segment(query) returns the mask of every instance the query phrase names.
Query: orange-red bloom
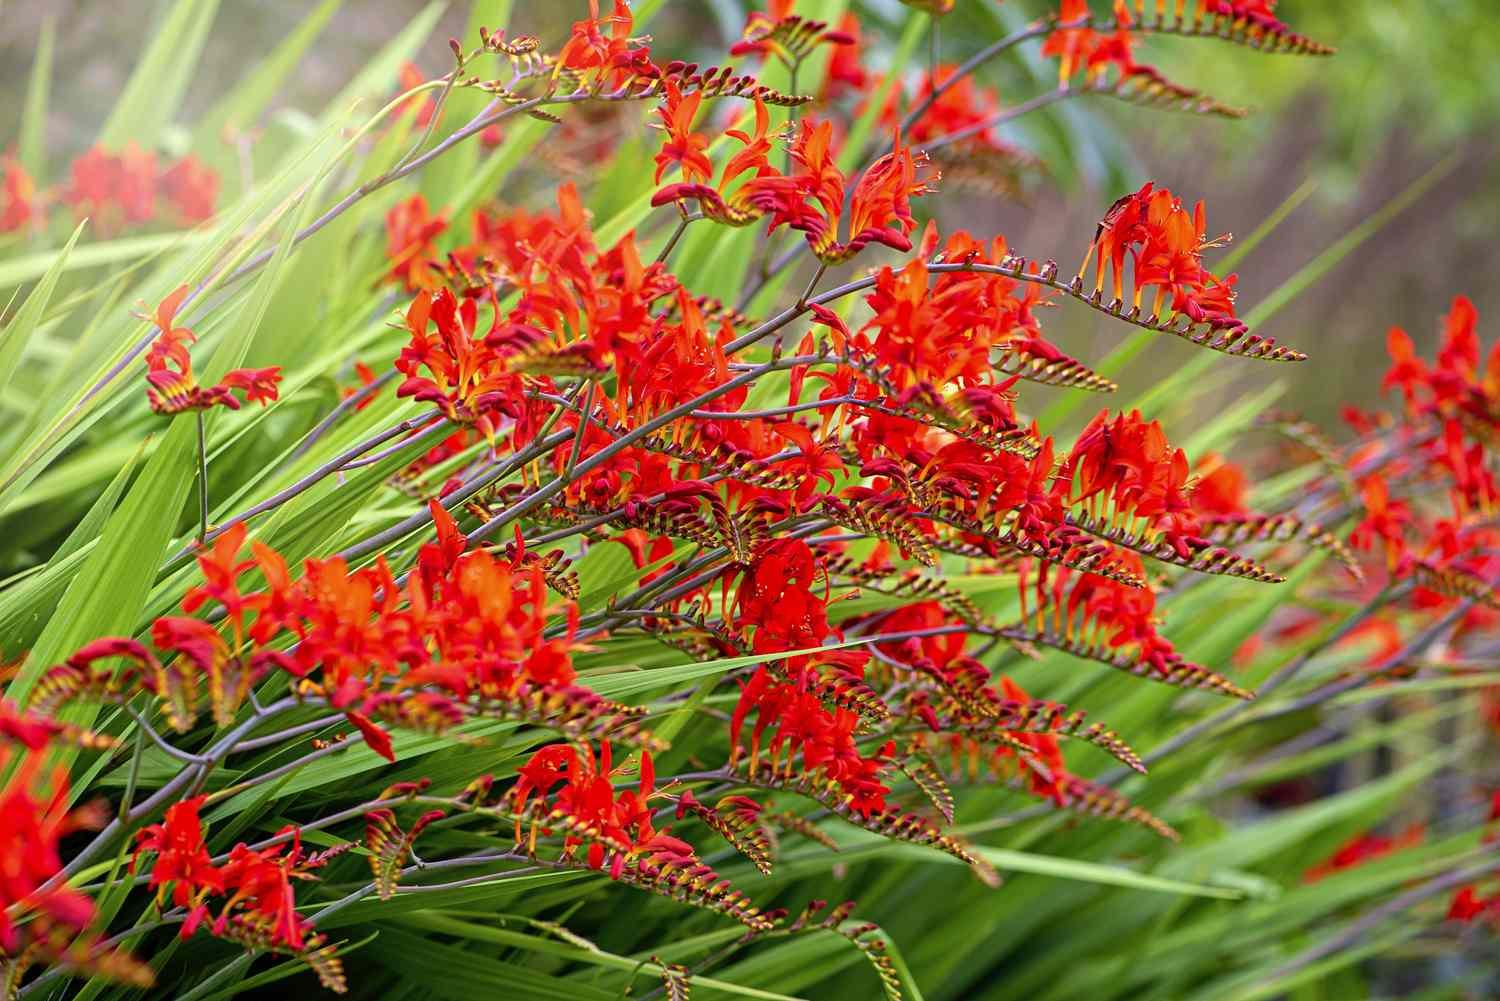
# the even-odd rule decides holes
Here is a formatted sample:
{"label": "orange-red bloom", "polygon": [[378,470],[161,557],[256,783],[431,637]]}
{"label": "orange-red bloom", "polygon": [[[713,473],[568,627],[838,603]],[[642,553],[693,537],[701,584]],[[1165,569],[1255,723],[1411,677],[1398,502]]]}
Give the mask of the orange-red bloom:
{"label": "orange-red bloom", "polygon": [[218,174],[193,156],[189,155],[171,166],[159,178],[159,190],[171,205],[179,222],[190,225],[200,223],[214,215],[220,184]]}
{"label": "orange-red bloom", "polygon": [[40,217],[41,210],[34,182],[23,166],[13,155],[0,156],[0,233],[17,231],[27,226]]}
{"label": "orange-red bloom", "polygon": [[238,369],[230,371],[214,386],[202,387],[194,376],[188,346],[197,340],[190,328],[175,326],[175,316],[188,292],[188,286],[182,285],[157,306],[154,319],[161,332],[147,351],[147,395],[152,410],[160,414],[172,414],[193,410],[206,410],[218,405],[237,410],[241,404],[234,391],[242,392],[246,401],[266,405],[278,399],[279,366],[256,369]]}

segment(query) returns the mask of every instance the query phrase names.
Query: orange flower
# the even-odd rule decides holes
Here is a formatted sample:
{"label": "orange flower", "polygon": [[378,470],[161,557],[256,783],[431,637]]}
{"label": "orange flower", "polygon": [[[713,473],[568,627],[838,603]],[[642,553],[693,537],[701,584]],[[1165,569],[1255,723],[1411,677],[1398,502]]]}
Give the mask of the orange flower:
{"label": "orange flower", "polygon": [[95,146],[72,163],[69,183],[62,195],[63,200],[72,205],[78,218],[90,217],[101,235],[114,235],[125,227],[150,221],[154,217],[157,180],[155,156],[130,143],[117,155]]}
{"label": "orange flower", "polygon": [[161,332],[153,342],[146,355],[148,400],[153,411],[165,415],[220,406],[236,411],[241,404],[232,391],[242,392],[247,401],[266,405],[278,398],[279,366],[257,369],[238,369],[227,372],[216,386],[202,387],[194,377],[188,346],[197,339],[189,328],[175,326],[175,316],[189,290],[187,285],[182,285],[158,304],[154,319]]}
{"label": "orange flower", "polygon": [[662,176],[671,165],[679,164],[685,183],[707,183],[712,177],[712,164],[704,152],[708,145],[707,137],[692,130],[691,125],[702,101],[702,91],[695,91],[684,99],[675,81],[668,79],[665,83],[666,101],[656,109],[668,137],[655,159],[657,169],[654,176],[654,183],[660,183]]}
{"label": "orange flower", "polygon": [[157,857],[151,868],[149,885],[157,889],[158,908],[170,894],[174,906],[191,908],[189,916],[182,926],[181,936],[185,938],[191,935],[207,912],[203,899],[210,893],[224,893],[225,887],[223,875],[213,864],[204,842],[199,810],[208,797],[202,794],[167,807],[162,823],[149,825],[136,833],[136,847],[130,866],[133,873],[143,853],[155,853]]}
{"label": "orange flower", "polygon": [[402,283],[409,291],[438,289],[443,283],[443,274],[431,259],[436,252],[435,238],[447,229],[447,221],[442,215],[431,216],[424,196],[417,194],[391,207],[386,216],[387,254],[391,261],[390,277]]}
{"label": "orange flower", "polygon": [[179,221],[185,224],[196,224],[211,218],[214,214],[220,183],[217,173],[190,154],[176,163],[162,174],[159,180],[159,191],[173,207]]}
{"label": "orange flower", "polygon": [[[69,811],[69,791],[66,769],[61,766],[44,772],[45,751],[28,747],[18,765],[12,759],[11,748],[0,742],[0,768],[8,775],[0,796],[0,877],[0,949],[12,956],[18,955],[27,941],[47,939],[49,929],[83,930],[93,918],[94,908],[90,898],[69,888],[40,889],[63,868],[59,848],[60,840],[76,830],[102,828],[106,816],[97,804]],[[14,917],[34,911],[33,921],[17,924]]]}
{"label": "orange flower", "polygon": [[608,85],[618,87],[626,81],[637,76],[657,77],[660,73],[650,60],[649,48],[630,38],[634,15],[625,0],[615,0],[612,13],[601,18],[599,14],[599,0],[590,0],[590,18],[573,23],[571,35],[558,55],[557,74],[566,69],[578,72],[588,86],[597,91]]}
{"label": "orange flower", "polygon": [[0,233],[18,231],[40,217],[41,210],[34,182],[19,161],[14,156],[6,155],[0,158],[0,174],[4,175],[0,182]]}

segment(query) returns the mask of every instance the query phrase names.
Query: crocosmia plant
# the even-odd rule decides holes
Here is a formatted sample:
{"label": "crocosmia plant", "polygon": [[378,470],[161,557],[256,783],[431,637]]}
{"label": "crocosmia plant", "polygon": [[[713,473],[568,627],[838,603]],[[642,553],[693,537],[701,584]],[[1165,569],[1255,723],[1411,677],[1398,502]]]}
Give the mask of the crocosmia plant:
{"label": "crocosmia plant", "polygon": [[[1483,996],[1500,916],[1498,635],[1500,358],[1470,300],[1457,295],[1432,339],[1365,330],[1353,351],[1372,377],[1340,429],[1269,407],[1264,388],[1293,366],[1331,364],[1320,332],[1288,322],[1294,290],[1247,303],[1234,269],[1249,250],[1208,222],[1217,180],[1180,170],[1094,193],[1025,124],[1048,109],[1173,118],[1175,131],[1238,129],[1245,110],[1144,61],[1200,46],[1217,62],[1315,60],[1337,75],[1334,41],[1299,33],[1297,0],[870,1],[479,3],[445,48],[422,48],[444,13],[432,6],[369,52],[325,112],[285,110],[299,66],[318,57],[338,0],[322,3],[213,102],[187,101],[218,5],[181,0],[166,7],[103,129],[68,158],[45,142],[58,21],[37,41],[20,130],[0,161],[1,518],[0,973],[11,998],[361,997],[1180,999],[1395,996],[1440,968]],[[1060,185],[1086,224],[1024,248],[985,222],[994,203],[1016,219],[1045,185]],[[1265,232],[1296,208],[1261,206]]]}

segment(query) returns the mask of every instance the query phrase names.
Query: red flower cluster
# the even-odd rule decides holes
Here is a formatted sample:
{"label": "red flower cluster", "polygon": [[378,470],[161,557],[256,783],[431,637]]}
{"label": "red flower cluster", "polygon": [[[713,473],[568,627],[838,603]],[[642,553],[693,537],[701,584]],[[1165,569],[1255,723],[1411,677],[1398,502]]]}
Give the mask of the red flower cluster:
{"label": "red flower cluster", "polygon": [[501,325],[498,310],[488,333],[481,340],[475,337],[478,310],[476,300],[467,297],[461,304],[445,286],[435,296],[427,292],[420,293],[407,310],[406,321],[412,339],[397,358],[394,366],[408,378],[398,387],[397,395],[435,404],[445,417],[458,424],[473,425],[492,442],[505,419],[523,419],[526,412],[522,376],[509,366],[513,356],[544,338],[541,330],[520,325]]}
{"label": "red flower cluster", "polygon": [[[767,217],[769,233],[783,226],[803,233],[814,254],[825,263],[850,259],[870,243],[880,243],[902,252],[912,249],[908,236],[916,224],[910,212],[910,198],[930,193],[932,177],[925,172],[926,157],[914,154],[897,139],[893,150],[876,160],[860,177],[849,197],[848,241],[838,239],[843,220],[847,177],[837,166],[832,123],[804,119],[791,149],[792,171],[785,174],[769,162],[765,111],[757,100],[757,131],[753,137],[737,131],[727,133],[745,147],[725,164],[717,189],[708,185],[709,166],[705,158],[693,157],[684,167],[685,182],[665,186],[652,197],[653,207],[690,199],[698,202],[705,216],[727,225],[744,226]],[[670,90],[663,117],[669,124],[668,140],[657,160],[660,169],[706,146],[706,139],[688,131],[679,114],[684,105],[673,104]],[[730,192],[729,187],[744,173],[754,173]]]}
{"label": "red flower cluster", "polygon": [[[5,833],[0,854],[0,950],[14,957],[27,941],[48,939],[53,928],[78,932],[88,926],[94,911],[90,898],[65,886],[44,887],[63,868],[58,848],[61,839],[74,831],[102,827],[107,817],[97,803],[70,811],[67,773],[63,765],[47,770],[44,750],[56,731],[54,723],[31,714],[19,715],[10,703],[0,703],[0,768],[8,775],[0,800],[0,829]],[[39,916],[31,924],[17,925],[12,915],[33,912]],[[16,762],[13,747],[19,743],[23,756]]]}
{"label": "red flower cluster", "polygon": [[179,935],[188,939],[211,916],[209,898],[225,898],[218,914],[208,926],[212,934],[250,946],[297,953],[309,961],[326,987],[342,993],[343,977],[338,959],[323,952],[323,939],[297,911],[292,880],[311,880],[312,873],[349,848],[349,844],[311,855],[302,849],[300,829],[291,824],[279,831],[272,847],[256,849],[240,841],[222,865],[216,865],[205,847],[200,810],[207,796],[199,796],[177,802],[167,809],[163,821],[138,830],[131,868],[133,872],[144,854],[154,854],[148,885],[157,889],[159,907],[169,896],[175,906],[189,909]]}
{"label": "red flower cluster", "polygon": [[1399,389],[1405,402],[1408,416],[1414,419],[1429,417],[1481,426],[1500,427],[1500,340],[1493,345],[1482,369],[1480,363],[1480,344],[1477,332],[1478,312],[1468,297],[1456,296],[1443,322],[1440,346],[1432,366],[1417,356],[1410,336],[1399,327],[1392,327],[1386,336],[1391,365],[1382,382],[1382,390]]}
{"label": "red flower cluster", "polygon": [[870,757],[860,753],[855,736],[860,720],[859,714],[844,708],[826,709],[821,698],[797,684],[775,682],[770,672],[761,666],[744,686],[730,722],[731,767],[746,753],[742,730],[752,711],[756,715],[749,739],[746,767],[752,777],[767,773],[788,778],[796,774],[817,775],[838,787],[850,810],[863,817],[886,810],[889,787],[881,782],[878,774],[887,766],[895,750],[894,741],[886,741]]}
{"label": "red flower cluster", "polygon": [[740,40],[730,47],[729,56],[755,55],[765,58],[773,56],[789,67],[795,66],[819,45],[829,45],[837,47],[854,45],[856,37],[843,29],[833,30],[824,22],[807,19],[794,14],[795,0],[769,0],[767,11],[752,10],[748,15]]}
{"label": "red flower cluster", "polygon": [[[1387,334],[1392,364],[1383,381],[1383,389],[1401,389],[1406,421],[1390,432],[1393,442],[1373,441],[1355,452],[1350,464],[1356,469],[1364,515],[1349,538],[1355,549],[1381,549],[1387,569],[1398,577],[1415,576],[1422,587],[1415,598],[1421,607],[1443,607],[1458,593],[1473,591],[1500,572],[1500,558],[1495,555],[1500,535],[1487,521],[1500,503],[1500,491],[1487,460],[1495,429],[1500,428],[1500,343],[1491,350],[1487,367],[1481,370],[1476,310],[1468,299],[1459,296],[1444,321],[1440,346],[1432,366],[1416,355],[1410,337],[1398,327]],[[1392,493],[1391,482],[1407,475],[1430,485],[1447,501],[1447,511],[1439,515]],[[1491,613],[1481,607],[1471,613],[1471,626],[1487,620]],[[1374,429],[1377,422],[1357,413],[1351,415],[1358,426]]]}
{"label": "red flower cluster", "polygon": [[522,821],[527,815],[533,819],[527,848],[534,853],[537,836],[550,823],[565,820],[564,857],[570,856],[578,846],[587,843],[587,864],[594,869],[609,867],[611,877],[618,879],[629,857],[669,845],[691,855],[691,847],[655,829],[649,804],[655,793],[652,759],[648,750],[640,753],[638,788],[615,791],[613,780],[622,770],[613,765],[611,744],[603,741],[597,757],[591,744],[585,741],[579,746],[556,744],[539,749],[518,771],[519,779],[510,793],[516,818],[516,842],[522,843]]}
{"label": "red flower cluster", "polygon": [[[1034,604],[1037,632],[1061,637],[1063,642],[1130,653],[1139,665],[1160,677],[1173,677],[1186,665],[1182,657],[1158,631],[1155,594],[1151,587],[1128,587],[1110,578],[1055,567],[1049,575],[1046,563],[1036,566]],[[1020,587],[1023,622],[1027,619],[1030,568],[1023,567]],[[1124,553],[1119,557],[1123,564],[1138,576],[1144,575],[1144,567],[1134,554]]]}
{"label": "red flower cluster", "polygon": [[575,72],[587,86],[596,91],[620,86],[638,77],[656,77],[660,71],[651,63],[649,49],[642,39],[632,38],[633,14],[625,0],[614,0],[612,13],[603,17],[599,15],[599,0],[590,0],[590,18],[573,23],[570,37],[557,56],[558,69]]}
{"label": "red flower cluster", "polygon": [[[12,155],[0,156],[0,233],[11,232],[44,222],[47,203],[56,198],[72,206],[77,219],[88,218],[98,234],[107,237],[161,218],[173,225],[192,226],[214,216],[220,184],[217,174],[191,154],[160,170],[155,155],[132,144],[115,154],[95,146],[71,163],[68,184],[56,192],[40,192],[28,172]],[[158,202],[164,202],[169,209],[163,216]]]}
{"label": "red flower cluster", "polygon": [[819,92],[819,99],[824,102],[835,102],[848,93],[863,94],[869,85],[871,77],[865,67],[866,61],[861,46],[861,31],[858,16],[852,11],[844,14],[835,31],[841,41],[833,47],[828,59],[824,81]]}
{"label": "red flower cluster", "polygon": [[[909,100],[915,104],[927,101],[941,87],[945,87],[925,112],[914,121],[905,135],[905,140],[916,146],[963,131],[969,133],[968,144],[972,147],[1010,150],[998,138],[989,123],[1001,109],[997,92],[979,84],[972,75],[966,74],[954,80],[958,65],[944,63],[924,72]],[[894,88],[880,114],[881,125],[893,130],[898,127],[904,115],[900,105],[901,92]]]}
{"label": "red flower cluster", "polygon": [[121,152],[112,153],[95,146],[71,164],[69,182],[60,197],[73,208],[77,218],[89,217],[102,235],[113,235],[124,229],[152,221],[157,217],[157,197],[163,198],[172,208],[172,222],[190,226],[212,217],[218,196],[219,176],[191,155],[160,171],[154,155],[129,143]]}
{"label": "red flower cluster", "polygon": [[95,905],[87,895],[68,887],[62,879],[61,840],[75,832],[103,827],[109,817],[103,802],[91,802],[69,809],[70,793],[66,766],[48,766],[46,760],[54,741],[68,741],[98,748],[112,746],[111,742],[39,714],[19,711],[12,703],[0,699],[0,774],[7,776],[0,792],[0,951],[10,963],[7,973],[14,985],[33,962],[66,963],[79,969],[146,988],[153,982],[152,970],[124,953],[99,946],[97,937],[85,931],[95,918]]}
{"label": "red flower cluster", "polygon": [[1128,255],[1132,266],[1132,306],[1140,308],[1146,289],[1156,289],[1148,313],[1153,319],[1161,317],[1164,306],[1170,310],[1169,318],[1184,316],[1194,323],[1233,330],[1244,328],[1234,313],[1236,275],[1220,279],[1202,266],[1202,250],[1218,245],[1223,238],[1207,239],[1203,204],[1200,200],[1191,215],[1171,191],[1148,182],[1139,190],[1116,201],[1103,218],[1079,271],[1080,280],[1097,254],[1095,292],[1104,290],[1106,270],[1111,275],[1113,299],[1124,301],[1125,262]]}
{"label": "red flower cluster", "polygon": [[[1065,87],[1080,70],[1084,72],[1086,83],[1093,84],[1112,68],[1117,69],[1123,77],[1142,70],[1150,72],[1149,67],[1140,67],[1134,62],[1131,51],[1136,41],[1128,29],[1132,17],[1123,0],[1114,0],[1115,17],[1119,27],[1107,35],[1088,27],[1069,28],[1052,32],[1044,43],[1041,55],[1059,58],[1059,85]],[[1088,0],[1062,0],[1057,21],[1062,24],[1075,24],[1091,17]]]}
{"label": "red flower cluster", "polygon": [[23,166],[15,157],[8,154],[0,157],[0,233],[14,232],[24,228],[40,218],[42,211],[35,183]]}
{"label": "red flower cluster", "polygon": [[[281,555],[259,542],[252,543],[253,560],[238,559],[245,537],[244,525],[230,527],[198,561],[205,582],[186,593],[182,608],[190,614],[211,601],[223,608],[230,627],[227,639],[201,619],[171,616],[155,620],[151,639],[158,650],[179,655],[164,664],[147,646],[125,637],[95,640],[45,677],[34,702],[50,709],[75,696],[127,697],[137,685],[162,699],[173,728],[185,731],[195,721],[202,688],[206,682],[216,723],[229,723],[253,684],[269,670],[281,669],[300,680],[298,692],[305,697],[320,696],[347,715],[375,752],[394,761],[389,734],[371,722],[371,716],[423,730],[444,731],[474,714],[544,718],[575,733],[605,720],[614,723],[629,712],[575,685],[571,657],[577,610],[568,604],[569,634],[554,639],[543,636],[549,612],[543,566],[518,546],[507,563],[483,549],[470,550],[447,512],[432,502],[439,538],[423,547],[405,588],[398,586],[384,560],[352,572],[341,558],[306,561],[302,578],[293,580]],[[119,677],[95,664],[119,656],[136,664],[135,670]],[[254,569],[267,581],[264,591],[242,592],[239,578]],[[296,639],[295,650],[285,651],[283,639]]]}
{"label": "red flower cluster", "polygon": [[219,383],[211,387],[202,387],[194,377],[188,346],[196,341],[193,330],[175,325],[176,314],[189,290],[184,284],[168,296],[157,307],[154,320],[160,332],[147,351],[147,395],[152,410],[159,414],[172,414],[221,406],[236,411],[241,405],[234,391],[242,392],[246,400],[266,405],[278,398],[279,366],[256,369],[237,369],[226,373]]}
{"label": "red flower cluster", "polygon": [[1057,472],[1057,490],[1068,506],[1082,506],[1095,521],[1108,521],[1151,543],[1158,532],[1183,557],[1206,543],[1198,537],[1194,506],[1190,491],[1188,458],[1182,449],[1172,449],[1159,422],[1146,422],[1137,410],[1111,418],[1108,410],[1101,411],[1080,434]]}
{"label": "red flower cluster", "polygon": [[390,276],[409,291],[438,289],[443,283],[443,271],[434,264],[435,239],[447,229],[447,220],[441,215],[431,217],[425,197],[419,194],[394,205],[386,215],[387,252],[391,262]]}
{"label": "red flower cluster", "polygon": [[1015,380],[996,385],[996,354],[1055,362],[1070,359],[1043,338],[1036,310],[1047,303],[1038,286],[987,272],[948,272],[932,275],[926,259],[939,251],[943,260],[995,265],[1010,256],[1004,237],[998,237],[987,247],[960,230],[939,248],[934,234],[930,234],[919,253],[897,271],[886,265],[877,273],[875,289],[865,299],[873,314],[852,341],[853,346],[885,369],[892,384],[901,391],[920,385],[934,388],[994,386],[1003,394]]}

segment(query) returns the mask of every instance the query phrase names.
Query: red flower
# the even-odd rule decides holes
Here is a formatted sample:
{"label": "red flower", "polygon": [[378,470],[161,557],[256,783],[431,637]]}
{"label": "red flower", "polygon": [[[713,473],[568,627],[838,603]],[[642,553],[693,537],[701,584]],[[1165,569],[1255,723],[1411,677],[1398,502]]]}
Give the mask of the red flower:
{"label": "red flower", "polygon": [[161,175],[158,182],[161,194],[171,203],[179,221],[185,224],[196,224],[211,218],[215,211],[220,183],[217,173],[190,154],[176,163]]}
{"label": "red flower", "polygon": [[390,277],[400,282],[409,290],[434,290],[442,285],[442,272],[431,260],[435,252],[435,238],[446,230],[448,221],[442,216],[431,216],[424,196],[417,194],[391,207],[386,216],[387,254],[391,261]]}
{"label": "red flower", "polygon": [[225,893],[230,895],[212,926],[213,934],[223,936],[236,919],[245,919],[272,944],[294,951],[306,948],[310,930],[305,918],[298,914],[291,879],[310,879],[308,874],[326,863],[328,855],[304,855],[298,827],[288,825],[279,834],[293,834],[290,842],[262,850],[255,850],[242,843],[236,845],[220,872]]}
{"label": "red flower", "polygon": [[95,146],[72,163],[69,183],[62,195],[63,200],[72,205],[78,218],[89,217],[101,235],[114,235],[127,226],[148,222],[154,217],[157,176],[155,156],[142,151],[132,143],[117,155]]}
{"label": "red flower", "polygon": [[1446,916],[1446,920],[1470,923],[1485,917],[1500,921],[1500,894],[1485,898],[1480,896],[1474,886],[1462,887],[1455,895]]}
{"label": "red flower", "polygon": [[651,63],[649,48],[629,36],[633,25],[633,13],[625,0],[615,0],[612,13],[601,18],[599,14],[599,0],[590,0],[590,18],[573,23],[570,37],[558,55],[557,71],[568,70],[577,72],[590,88],[597,91],[607,86],[616,87],[637,76],[657,77],[660,71]]}
{"label": "red flower", "polygon": [[243,393],[248,401],[265,404],[277,400],[281,369],[277,366],[260,369],[239,369],[228,372],[217,385],[205,388],[199,385],[194,376],[188,346],[197,340],[190,328],[174,326],[175,314],[189,291],[184,284],[158,304],[154,319],[161,332],[147,351],[147,394],[152,410],[159,414],[172,414],[193,410],[208,410],[215,406],[224,406],[234,411],[242,405],[232,391],[237,390]]}
{"label": "red flower", "polygon": [[[1118,68],[1123,76],[1138,70],[1130,52],[1135,40],[1125,27],[1132,23],[1129,11],[1122,0],[1115,0],[1115,18],[1122,27],[1107,36],[1085,26],[1055,31],[1046,38],[1041,55],[1060,57],[1059,85],[1065,88],[1078,69],[1085,69],[1087,83],[1093,84],[1112,66]],[[1071,24],[1090,18],[1091,14],[1087,0],[1062,0],[1057,22]]]}
{"label": "red flower", "polygon": [[[11,749],[0,742],[0,770],[8,775],[0,796],[0,908],[0,950],[15,957],[29,940],[46,940],[48,930],[54,927],[76,931],[84,929],[94,916],[93,902],[86,895],[62,886],[46,890],[41,888],[63,868],[58,843],[73,831],[102,827],[106,816],[97,804],[70,810],[66,769],[61,766],[45,771],[45,750],[32,748],[28,742],[19,764],[12,759]],[[30,923],[17,923],[14,918],[27,913],[35,915]]]}
{"label": "red flower", "polygon": [[837,101],[847,92],[862,93],[870,83],[870,78],[864,67],[864,58],[861,48],[861,34],[858,16],[852,11],[844,14],[837,27],[837,34],[848,40],[834,46],[829,56],[824,81],[819,93],[820,100],[824,102]]}
{"label": "red flower", "polygon": [[1383,547],[1388,567],[1393,570],[1402,560],[1406,553],[1405,529],[1413,517],[1409,505],[1404,501],[1391,499],[1384,475],[1376,473],[1365,479],[1361,486],[1361,496],[1366,514],[1350,535],[1350,543],[1357,549],[1369,549],[1378,541]]}
{"label": "red flower", "polygon": [[[648,802],[654,795],[654,768],[649,752],[641,751],[638,788],[615,791],[612,780],[620,771],[613,766],[611,745],[604,741],[596,758],[592,745],[584,741],[577,750],[569,745],[552,745],[538,750],[520,771],[520,780],[511,792],[517,820],[516,841],[521,843],[521,820],[532,792],[539,794],[529,811],[537,820],[531,829],[529,850],[534,851],[541,825],[556,817],[566,817],[570,833],[564,839],[564,856],[569,856],[578,846],[587,844],[587,865],[602,870],[608,861],[612,879],[619,877],[628,858],[656,847],[660,835],[654,827]],[[561,786],[554,795],[549,791],[561,782]],[[690,846],[677,842],[691,855]]]}
{"label": "red flower", "polygon": [[1197,479],[1191,491],[1192,504],[1197,513],[1207,516],[1228,516],[1246,514],[1249,485],[1248,479],[1240,466],[1215,453],[1204,453],[1193,468]]}
{"label": "red flower", "polygon": [[1399,327],[1391,327],[1387,335],[1387,347],[1392,363],[1382,382],[1382,390],[1387,391],[1393,387],[1399,387],[1409,404],[1413,401],[1418,388],[1425,385],[1429,377],[1429,372],[1424,362],[1416,356],[1413,343],[1409,335]]}
{"label": "red flower", "polygon": [[406,323],[412,339],[395,361],[395,367],[408,377],[397,389],[397,395],[435,404],[448,420],[475,425],[491,442],[505,417],[520,417],[524,412],[521,375],[510,370],[509,358],[542,339],[542,330],[522,324],[501,325],[498,313],[488,335],[476,339],[477,308],[473,298],[460,303],[446,287],[434,295],[428,292],[420,292],[406,312]]}
{"label": "red flower", "polygon": [[878,779],[894,751],[894,743],[885,744],[873,757],[862,756],[853,737],[860,717],[846,708],[826,709],[819,697],[791,683],[774,683],[767,669],[761,666],[745,685],[730,721],[731,766],[746,752],[742,736],[743,725],[752,712],[756,718],[750,738],[747,767],[752,776],[762,770],[789,776],[795,767],[794,757],[800,753],[802,771],[815,772],[841,788],[854,812],[866,816],[886,810],[885,795],[891,790]]}
{"label": "red flower", "polygon": [[1138,191],[1117,200],[1103,218],[1078,274],[1081,279],[1097,253],[1095,288],[1103,293],[1106,271],[1111,274],[1113,299],[1125,301],[1124,276],[1127,255],[1133,261],[1133,305],[1141,308],[1144,291],[1154,286],[1156,290],[1148,315],[1156,320],[1168,306],[1172,317],[1180,316],[1218,328],[1243,328],[1233,311],[1235,275],[1220,279],[1202,266],[1202,250],[1218,245],[1222,238],[1207,239],[1204,207],[1200,201],[1190,215],[1171,191],[1148,182]]}
{"label": "red flower", "polygon": [[0,158],[0,233],[20,230],[41,217],[41,209],[34,182],[19,161],[14,156],[6,155]]}
{"label": "red flower", "polygon": [[137,844],[131,863],[131,871],[135,870],[141,855],[147,852],[155,853],[157,857],[152,866],[148,885],[157,888],[157,902],[159,908],[169,894],[175,907],[191,907],[192,913],[182,929],[182,937],[190,936],[206,912],[204,898],[209,894],[222,894],[225,890],[224,876],[213,864],[204,842],[199,811],[207,796],[201,795],[171,805],[167,809],[162,823],[150,825],[136,833]]}
{"label": "red flower", "polygon": [[683,179],[685,183],[705,183],[711,180],[713,171],[711,162],[704,152],[708,145],[707,137],[692,130],[692,123],[702,101],[702,91],[695,91],[684,99],[675,81],[668,79],[665,83],[665,101],[656,109],[668,138],[655,158],[657,166],[653,182],[659,184],[664,173],[673,164],[680,165]]}
{"label": "red flower", "polygon": [[1367,832],[1356,835],[1344,843],[1328,859],[1307,871],[1303,876],[1305,882],[1316,882],[1336,872],[1357,866],[1395,852],[1421,843],[1425,836],[1425,826],[1417,822],[1396,836],[1385,836]]}

